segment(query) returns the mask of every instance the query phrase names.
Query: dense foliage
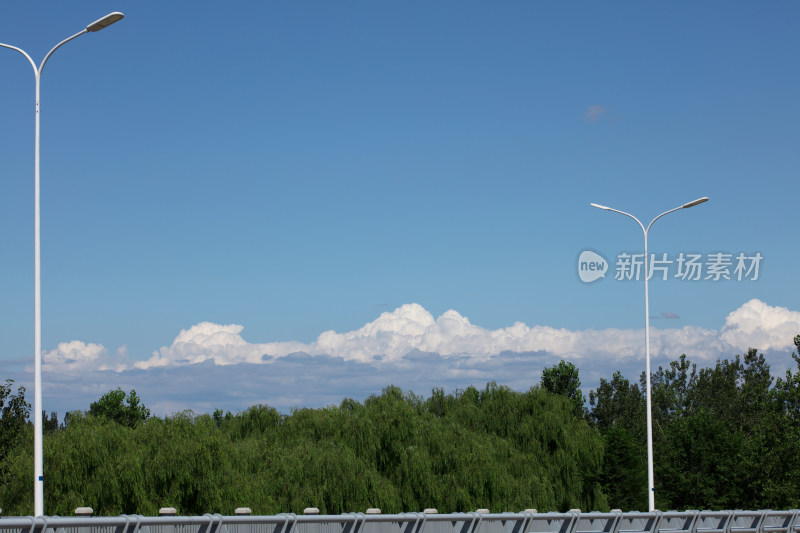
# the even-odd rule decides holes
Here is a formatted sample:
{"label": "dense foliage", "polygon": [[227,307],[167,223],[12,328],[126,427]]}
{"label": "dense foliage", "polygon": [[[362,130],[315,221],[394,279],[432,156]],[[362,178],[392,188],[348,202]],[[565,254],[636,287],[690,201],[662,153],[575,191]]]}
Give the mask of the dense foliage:
{"label": "dense foliage", "polygon": [[143,423],[150,415],[150,410],[143,405],[135,390],[131,390],[127,395],[122,389],[118,388],[103,395],[97,402],[93,402],[90,406],[89,415],[97,417],[104,417],[127,427],[135,427]]}
{"label": "dense foliage", "polygon": [[[487,507],[493,511],[541,510],[646,509],[645,388],[616,372],[589,395],[590,410],[584,407],[577,368],[565,361],[543,371],[541,385],[522,393],[494,384],[447,393],[437,388],[426,399],[392,386],[360,403],[349,399],[325,409],[297,409],[287,416],[261,404],[238,414],[215,411],[212,415],[183,413],[164,418],[152,417],[134,391],[126,395],[120,388],[103,396],[86,413],[72,412],[60,427],[53,415],[47,420],[45,438],[45,504],[48,514],[68,515],[78,506],[91,505],[97,514],[155,514],[160,506],[175,506],[182,514],[231,513],[238,506],[250,506],[255,513],[301,512],[308,505],[333,514],[377,507],[388,513],[435,507],[447,513]],[[800,357],[793,353],[797,369],[774,381],[764,357],[752,349],[743,357],[718,361],[714,367],[699,369],[684,356],[652,375],[656,492],[656,505],[660,509],[800,508]],[[0,388],[0,442],[0,505],[7,516],[31,514],[32,431],[22,388],[13,396],[10,382]]]}
{"label": "dense foliage", "polygon": [[542,387],[550,393],[567,397],[572,403],[576,416],[585,416],[586,412],[585,407],[586,400],[580,388],[581,384],[578,368],[572,363],[561,360],[555,367],[545,367],[542,372],[541,383]]}
{"label": "dense foliage", "polygon": [[30,411],[30,406],[24,399],[25,387],[19,387],[16,394],[13,394],[13,380],[6,380],[5,384],[0,384],[0,487],[4,484],[8,466],[7,457],[10,451],[16,447],[22,441],[21,437]]}
{"label": "dense foliage", "polygon": [[[599,471],[603,455],[602,438],[585,420],[575,417],[570,402],[535,387],[524,394],[491,383],[482,390],[470,388],[449,395],[438,389],[426,400],[392,386],[362,403],[345,399],[339,407],[297,410],[285,417],[268,406],[256,406],[235,415],[218,411],[211,415],[178,414],[165,419],[151,418],[136,424],[121,423],[113,416],[72,413],[66,427],[48,435],[45,444],[45,506],[49,514],[70,514],[75,507],[88,504],[99,514],[156,513],[160,506],[174,506],[183,513],[231,512],[244,504],[258,513],[301,512],[304,507],[315,506],[331,514],[376,506],[390,513],[435,506],[441,510],[464,511],[485,506],[497,511],[530,507],[553,509],[608,507],[593,473]],[[0,495],[5,514],[30,515],[30,446],[17,446],[9,458],[10,476]]]}
{"label": "dense foliage", "polygon": [[[656,507],[662,509],[783,509],[800,507],[800,356],[792,354],[797,367],[795,372],[788,370],[785,377],[774,380],[763,356],[751,348],[744,357],[717,361],[714,367],[699,369],[684,356],[652,375],[654,463]],[[601,483],[611,505],[625,510],[646,509],[646,398],[643,372],[638,387],[616,372],[610,381],[602,380],[598,389],[590,394],[590,420],[604,437],[606,450]],[[800,335],[793,341],[800,354]]]}

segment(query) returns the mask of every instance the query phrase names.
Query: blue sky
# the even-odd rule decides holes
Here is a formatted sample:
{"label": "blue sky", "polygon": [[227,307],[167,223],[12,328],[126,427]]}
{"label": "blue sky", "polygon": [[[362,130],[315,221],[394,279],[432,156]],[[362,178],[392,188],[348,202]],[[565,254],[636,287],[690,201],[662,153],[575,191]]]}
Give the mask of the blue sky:
{"label": "blue sky", "polygon": [[[800,332],[796,264],[800,88],[797,2],[610,3],[478,2],[328,3],[98,2],[74,4],[6,2],[0,6],[0,42],[22,47],[38,61],[54,44],[114,9],[127,15],[119,24],[65,45],[47,62],[42,83],[43,346],[55,356],[60,344],[78,341],[73,354],[100,354],[123,371],[94,376],[84,384],[84,396],[44,397],[48,410],[73,408],[117,385],[144,387],[153,374],[134,379],[133,365],[171,347],[180,333],[201,324],[242,326],[237,338],[250,344],[295,343],[313,357],[286,363],[287,377],[299,367],[315,383],[336,372],[371,377],[359,395],[378,391],[400,373],[382,367],[360,346],[361,359],[317,341],[322,332],[358,332],[381,317],[415,303],[435,319],[452,309],[488,333],[522,323],[572,333],[618,329],[634,333],[643,327],[642,284],[605,279],[587,286],[576,275],[578,253],[595,249],[613,263],[618,252],[641,250],[641,232],[633,221],[589,207],[590,201],[608,205],[647,219],[703,195],[711,202],[661,219],[649,235],[651,252],[759,253],[764,257],[758,281],[651,281],[651,314],[680,317],[652,321],[655,329],[717,331],[715,346],[686,343],[708,360],[754,346],[774,351],[774,367],[790,367],[791,337]],[[33,70],[19,54],[3,49],[0,55],[0,377],[29,383],[33,346]],[[430,383],[408,375],[403,385],[426,394],[445,353],[484,358],[509,346],[396,342],[399,346],[435,355],[411,357],[406,368],[433,372]],[[587,369],[589,383],[622,367],[638,375],[644,339],[625,361],[592,354],[586,343],[565,351],[532,341],[517,352],[571,358]],[[537,383],[543,360],[532,357],[527,367],[515,357],[513,377],[490,367],[443,383],[457,386],[497,379],[521,388]],[[212,357],[199,340],[191,344],[202,357],[170,360],[168,367],[214,376],[225,365],[247,364],[226,347]],[[353,386],[330,384],[324,393],[282,394],[287,406],[337,403]],[[154,389],[150,402],[167,408],[208,408],[193,395],[166,400]],[[236,408],[263,397],[217,395],[210,400]],[[244,388],[249,372],[228,368],[226,388]],[[63,357],[85,370],[98,360]],[[383,322],[382,336],[400,334]]]}

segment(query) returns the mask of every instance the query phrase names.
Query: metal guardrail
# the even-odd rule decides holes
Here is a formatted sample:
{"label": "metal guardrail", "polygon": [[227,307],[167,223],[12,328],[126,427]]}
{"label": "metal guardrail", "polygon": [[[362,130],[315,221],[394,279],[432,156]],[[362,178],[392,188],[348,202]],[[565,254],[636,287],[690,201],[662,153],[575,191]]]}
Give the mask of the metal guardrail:
{"label": "metal guardrail", "polygon": [[147,517],[139,515],[123,515],[116,517],[0,517],[0,533],[800,533],[800,510],[774,511],[695,511],[582,513],[576,509],[566,513],[539,513],[529,510],[521,513],[492,513],[480,512],[441,514],[431,512],[392,514],[375,514],[353,513],[339,515],[295,514],[288,513],[268,516],[206,514],[202,516],[169,516]]}

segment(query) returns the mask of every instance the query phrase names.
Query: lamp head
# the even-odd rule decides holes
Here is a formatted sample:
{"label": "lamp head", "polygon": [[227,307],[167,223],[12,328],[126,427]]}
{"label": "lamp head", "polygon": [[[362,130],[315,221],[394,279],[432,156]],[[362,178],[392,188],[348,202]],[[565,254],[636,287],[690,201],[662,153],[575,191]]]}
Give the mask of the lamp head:
{"label": "lamp head", "polygon": [[606,206],[601,205],[594,203],[590,203],[590,206],[605,210],[610,210],[610,208]]}
{"label": "lamp head", "polygon": [[123,13],[119,12],[112,12],[100,19],[92,23],[86,27],[86,31],[91,32],[95,32],[103,29],[120,20],[124,17]]}
{"label": "lamp head", "polygon": [[689,208],[703,203],[708,201],[710,199],[707,197],[703,197],[683,205],[682,208]]}

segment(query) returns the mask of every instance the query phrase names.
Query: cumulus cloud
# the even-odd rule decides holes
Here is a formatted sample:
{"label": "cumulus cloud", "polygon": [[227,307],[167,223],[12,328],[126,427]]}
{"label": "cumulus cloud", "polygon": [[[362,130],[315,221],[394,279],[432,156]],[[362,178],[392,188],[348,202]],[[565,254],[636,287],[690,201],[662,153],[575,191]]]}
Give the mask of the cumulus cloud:
{"label": "cumulus cloud", "polygon": [[[356,330],[340,333],[326,330],[311,344],[295,342],[269,343],[249,343],[242,336],[243,327],[239,325],[221,325],[204,322],[181,331],[171,345],[160,349],[148,360],[135,363],[134,367],[142,369],[169,366],[183,366],[210,361],[218,365],[246,363],[269,363],[297,352],[318,356],[325,355],[365,363],[401,363],[411,352],[434,353],[445,358],[485,360],[504,352],[544,352],[568,359],[581,359],[600,354],[608,361],[639,357],[644,353],[643,330],[591,330],[575,331],[544,326],[528,326],[520,321],[506,328],[491,330],[472,324],[468,318],[451,309],[436,318],[419,304],[406,304],[390,312],[384,312],[375,320]],[[719,342],[709,348],[708,343],[716,338],[716,331],[688,327],[674,330],[653,330],[653,355],[675,356],[690,350],[702,357],[711,357],[719,351]]]}
{"label": "cumulus cloud", "polygon": [[244,326],[234,324],[220,325],[209,322],[202,322],[180,332],[171,345],[157,350],[150,359],[134,363],[134,367],[141,369],[168,366],[193,364],[211,361],[218,365],[226,365],[242,363],[258,363],[276,356],[283,356],[305,349],[305,344],[293,342],[254,344],[246,342],[240,334]]}
{"label": "cumulus cloud", "polygon": [[736,348],[742,350],[752,347],[762,350],[779,349],[786,349],[792,347],[792,340],[800,331],[800,312],[790,310],[783,307],[773,307],[757,299],[753,299],[728,315],[720,336],[723,341]]}
{"label": "cumulus cloud", "polygon": [[[243,325],[203,322],[180,331],[171,344],[157,349],[148,360],[130,361],[124,346],[112,354],[102,345],[73,340],[44,353],[44,375],[47,397],[59,401],[59,410],[84,409],[106,391],[118,387],[136,389],[155,413],[162,415],[189,408],[201,413],[218,408],[235,410],[263,402],[285,411],[298,406],[321,406],[340,402],[345,396],[361,400],[391,383],[424,394],[434,387],[457,388],[494,381],[522,390],[538,383],[542,369],[566,358],[579,366],[584,386],[591,389],[616,369],[635,379],[643,369],[644,333],[641,329],[572,330],[515,323],[507,327],[492,330],[476,325],[453,309],[435,317],[419,304],[407,304],[379,316],[359,329],[345,332],[325,331],[313,342],[252,343],[243,337]],[[654,365],[666,364],[684,353],[702,365],[743,352],[750,347],[783,355],[792,350],[792,338],[800,332],[800,313],[753,299],[729,314],[720,331],[691,326],[651,329],[651,354]],[[777,357],[774,371],[785,371],[786,357]],[[18,362],[0,362],[0,370],[17,368]]]}
{"label": "cumulus cloud", "polygon": [[112,368],[113,361],[108,361],[108,350],[101,345],[74,340],[72,341],[59,343],[56,349],[42,352],[42,364],[48,371],[63,372],[79,371],[88,368],[94,368],[103,370]]}
{"label": "cumulus cloud", "polygon": [[[149,359],[133,363],[127,367],[141,369],[190,365],[207,362],[220,366],[245,363],[270,364],[291,354],[302,353],[312,356],[329,356],[348,361],[380,364],[410,362],[412,353],[435,354],[449,360],[486,360],[505,352],[541,352],[568,359],[579,360],[600,356],[609,362],[644,356],[643,330],[573,330],[543,326],[531,326],[518,322],[505,328],[490,330],[471,323],[469,319],[454,310],[449,310],[436,318],[419,304],[406,304],[390,312],[384,312],[376,319],[353,331],[338,333],[332,330],[324,332],[312,343],[288,342],[252,343],[242,338],[243,326],[234,324],[223,325],[203,322],[181,331],[170,345],[156,350]],[[721,331],[689,326],[651,330],[651,354],[656,357],[673,358],[685,353],[701,359],[713,359],[734,350],[744,350],[753,345],[763,350],[789,348],[794,335],[800,332],[800,312],[770,306],[758,300],[752,300],[729,314]],[[115,369],[103,346],[73,341],[60,344],[57,350],[48,353],[45,360],[55,367],[66,369],[93,366],[99,369]],[[664,311],[660,318],[677,319],[678,315]]]}
{"label": "cumulus cloud", "polygon": [[87,343],[76,340],[59,343],[55,350],[43,351],[42,356],[43,371],[67,374],[78,374],[90,370],[112,371],[119,372],[130,368],[127,346],[123,345],[117,349],[113,355],[109,353],[108,349],[101,344]]}
{"label": "cumulus cloud", "polygon": [[[403,360],[412,351],[437,354],[448,359],[488,359],[504,352],[543,352],[575,360],[600,355],[609,360],[640,357],[644,353],[643,330],[572,330],[542,326],[531,326],[518,322],[506,328],[491,330],[472,324],[468,318],[452,309],[435,318],[419,304],[407,304],[391,312],[384,313],[376,320],[357,330],[340,334],[332,331],[325,332],[313,343],[301,349],[311,354],[325,354],[363,362]],[[709,347],[708,342],[717,338],[717,331],[685,327],[681,329],[653,330],[651,334],[660,355],[671,357],[679,350],[696,352],[703,357],[713,357],[721,348],[719,341]]]}

